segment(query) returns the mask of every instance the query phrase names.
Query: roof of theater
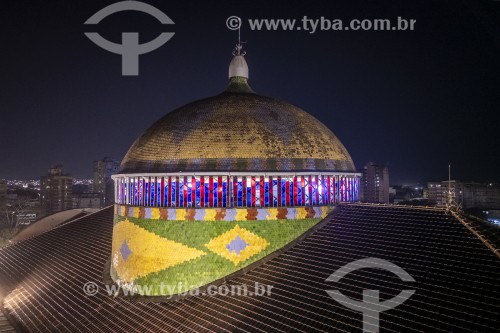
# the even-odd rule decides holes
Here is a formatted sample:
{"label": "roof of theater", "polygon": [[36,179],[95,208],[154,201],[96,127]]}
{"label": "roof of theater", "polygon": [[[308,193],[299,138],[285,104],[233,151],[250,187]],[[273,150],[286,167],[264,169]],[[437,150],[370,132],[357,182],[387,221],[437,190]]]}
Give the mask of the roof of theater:
{"label": "roof of theater", "polygon": [[[436,209],[351,204],[338,206],[314,232],[282,253],[239,276],[226,282],[229,286],[244,284],[252,286],[256,283],[273,286],[271,296],[195,296],[164,303],[143,303],[120,297],[108,296],[103,283],[103,272],[110,256],[113,222],[113,209],[108,208],[56,228],[43,234],[0,250],[0,295],[3,299],[4,311],[19,330],[34,332],[92,332],[225,331],[265,331],[316,330],[361,331],[361,313],[345,308],[330,297],[325,290],[336,289],[350,297],[359,299],[363,289],[380,289],[382,299],[392,298],[403,289],[416,289],[415,294],[403,304],[380,314],[381,329],[385,331],[466,331],[473,332],[499,330],[500,260],[479,238],[454,217]],[[403,282],[393,274],[379,269],[361,269],[347,275],[338,282],[325,282],[328,276],[345,264],[368,257],[381,258],[400,266],[414,278],[416,282]],[[86,296],[82,288],[87,282],[96,282],[102,289],[94,296]]]}

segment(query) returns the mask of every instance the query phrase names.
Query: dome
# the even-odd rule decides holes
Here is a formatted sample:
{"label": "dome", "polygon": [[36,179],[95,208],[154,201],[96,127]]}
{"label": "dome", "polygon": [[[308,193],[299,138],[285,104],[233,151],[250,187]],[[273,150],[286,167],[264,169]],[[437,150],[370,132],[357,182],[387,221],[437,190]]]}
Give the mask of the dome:
{"label": "dome", "polygon": [[[194,172],[245,171],[257,171],[261,172],[274,171],[336,171],[355,172],[354,164],[347,150],[339,140],[328,128],[315,118],[301,109],[281,100],[256,94],[250,88],[245,77],[233,75],[226,90],[219,95],[190,103],[171,112],[156,122],[135,141],[121,163],[121,173]],[[236,56],[239,66],[232,71],[246,67],[241,64],[242,56]]]}
{"label": "dome", "polygon": [[[225,91],[216,96],[193,102],[169,113],[155,123],[136,140],[122,161],[120,173],[113,176],[115,188],[115,214],[110,275],[117,284],[135,291],[135,286],[166,286],[168,290],[162,288],[158,296],[179,297],[180,293],[220,281],[281,249],[318,223],[340,202],[356,202],[359,196],[360,174],[355,172],[354,164],[345,147],[329,129],[311,115],[286,102],[256,94],[248,85],[248,67],[238,43],[229,68],[230,82]],[[181,287],[178,281],[186,281]]]}

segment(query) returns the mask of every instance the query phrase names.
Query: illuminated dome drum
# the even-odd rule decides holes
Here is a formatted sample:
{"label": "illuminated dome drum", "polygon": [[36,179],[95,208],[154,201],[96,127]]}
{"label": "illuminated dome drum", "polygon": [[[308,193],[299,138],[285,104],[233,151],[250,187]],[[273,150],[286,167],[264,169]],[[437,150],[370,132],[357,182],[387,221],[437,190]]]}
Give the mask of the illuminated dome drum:
{"label": "illuminated dome drum", "polygon": [[[359,178],[350,155],[336,136],[325,126],[311,115],[288,103],[254,93],[248,84],[248,67],[238,44],[229,68],[229,85],[224,92],[216,96],[193,102],[169,113],[155,123],[136,140],[122,161],[120,173],[114,176],[116,197],[112,273],[114,280],[125,285],[146,282],[145,277],[165,281],[165,271],[171,282],[184,272],[179,266],[191,265],[206,255],[218,255],[210,262],[229,261],[229,268],[216,267],[220,274],[208,271],[195,273],[199,278],[190,278],[185,283],[195,287],[214,281],[245,266],[285,245],[326,216],[330,208],[337,202],[358,200]],[[190,232],[204,233],[207,238],[197,245],[185,235]],[[184,286],[163,294],[174,294],[191,288]],[[178,258],[165,259],[166,252],[178,252]],[[211,224],[206,221],[225,222],[221,224]],[[157,245],[154,252],[151,247],[155,241]],[[194,225],[184,222],[197,221]]]}

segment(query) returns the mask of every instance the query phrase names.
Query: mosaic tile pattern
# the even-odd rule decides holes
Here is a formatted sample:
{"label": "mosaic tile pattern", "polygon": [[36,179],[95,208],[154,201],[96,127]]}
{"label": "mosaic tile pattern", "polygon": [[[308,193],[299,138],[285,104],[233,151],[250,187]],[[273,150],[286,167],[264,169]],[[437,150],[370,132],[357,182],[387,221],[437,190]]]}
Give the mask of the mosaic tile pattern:
{"label": "mosaic tile pattern", "polygon": [[182,263],[186,261],[196,259],[206,254],[205,252],[159,236],[140,227],[127,220],[116,223],[113,229],[112,256],[112,265],[122,282],[129,283],[134,281],[138,278],[154,272],[157,272]]}
{"label": "mosaic tile pattern", "polygon": [[122,162],[121,173],[167,172],[192,171],[288,171],[325,170],[356,172],[354,164],[347,150],[335,135],[324,125],[308,113],[288,103],[273,98],[256,95],[249,89],[240,88],[246,85],[246,81],[231,84],[225,92],[216,96],[191,103],[167,114],[148,129],[134,142]]}
{"label": "mosaic tile pattern", "polygon": [[236,265],[244,261],[260,252],[271,244],[265,239],[253,233],[246,229],[242,228],[237,224],[234,228],[211,240],[206,246],[211,251],[227,259]]}
{"label": "mosaic tile pattern", "polygon": [[[260,221],[256,220],[225,221],[225,211],[214,209],[207,209],[205,213],[215,220],[158,220],[147,218],[137,218],[126,216],[115,216],[114,220],[110,277],[126,289],[142,295],[145,293],[138,288],[145,285],[153,287],[159,295],[175,295],[220,279],[245,267],[281,248],[318,223],[320,218],[293,220]],[[191,211],[177,211],[175,216],[192,217]],[[149,216],[147,209],[139,208],[140,215]],[[259,213],[255,210],[250,215],[254,217]]]}
{"label": "mosaic tile pattern", "polygon": [[284,220],[288,219],[292,220],[310,218],[324,218],[332,208],[331,206],[311,207],[292,207],[270,208],[175,208],[159,208],[115,205],[115,214],[119,217],[130,217],[156,220],[189,221],[235,221],[258,220]]}

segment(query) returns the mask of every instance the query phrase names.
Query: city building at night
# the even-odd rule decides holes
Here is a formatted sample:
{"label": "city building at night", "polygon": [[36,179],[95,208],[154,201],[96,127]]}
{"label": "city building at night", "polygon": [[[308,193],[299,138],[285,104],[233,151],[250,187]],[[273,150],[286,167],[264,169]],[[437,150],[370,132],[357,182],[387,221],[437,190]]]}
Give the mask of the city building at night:
{"label": "city building at night", "polygon": [[93,176],[92,189],[94,193],[98,193],[100,198],[100,208],[105,207],[114,203],[114,197],[115,195],[113,181],[111,178],[111,176],[117,173],[119,169],[120,162],[112,159],[108,157],[106,157],[101,160],[97,160],[93,162]]}
{"label": "city building at night", "polygon": [[490,183],[467,182],[454,180],[449,181],[436,182],[429,182],[427,185],[427,196],[429,201],[439,207],[446,207],[450,193],[453,200],[456,204],[460,205],[462,209],[478,208],[485,209],[500,209],[500,184]]}
{"label": "city building at night", "polygon": [[102,196],[98,193],[81,193],[77,194],[73,194],[73,207],[74,209],[79,208],[102,208],[102,200],[101,202]]}
{"label": "city building at night", "polygon": [[5,180],[0,180],[0,209],[4,207],[6,203],[7,189],[7,181]]}
{"label": "city building at night", "polygon": [[361,185],[361,199],[363,202],[376,203],[389,203],[389,171],[387,165],[382,165],[371,162],[368,162],[363,169]]}
{"label": "city building at night", "polygon": [[65,173],[62,164],[50,167],[47,175],[41,176],[40,189],[40,203],[42,216],[46,216],[61,211],[71,209],[73,208],[72,195],[72,191],[73,179],[71,175]]}

